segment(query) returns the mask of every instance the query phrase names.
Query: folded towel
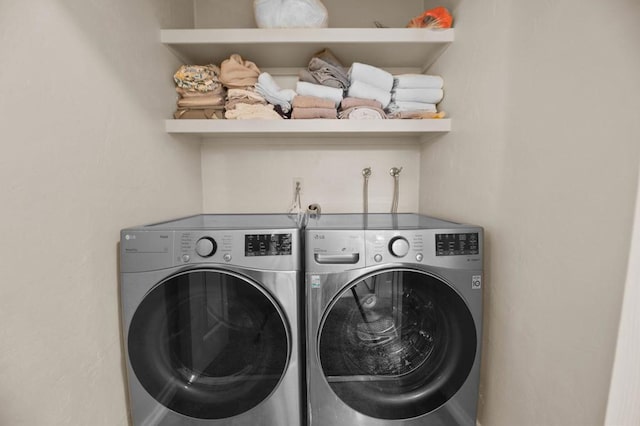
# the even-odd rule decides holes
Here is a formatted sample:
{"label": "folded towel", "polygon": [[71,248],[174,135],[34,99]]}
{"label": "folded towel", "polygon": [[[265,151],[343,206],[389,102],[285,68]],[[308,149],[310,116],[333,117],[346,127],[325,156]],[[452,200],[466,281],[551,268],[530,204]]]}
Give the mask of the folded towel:
{"label": "folded towel", "polygon": [[250,104],[238,103],[233,110],[227,110],[224,116],[228,119],[235,119],[239,120],[248,119],[271,120],[274,119],[279,120],[283,118],[274,110],[273,105]]}
{"label": "folded towel", "polygon": [[335,103],[329,99],[312,96],[298,95],[293,100],[291,105],[295,108],[330,108],[335,109]]}
{"label": "folded towel", "polygon": [[390,103],[391,99],[391,92],[381,89],[358,80],[352,82],[347,93],[349,97],[353,97],[367,99],[373,99],[379,101],[384,109]]}
{"label": "folded towel", "polygon": [[319,83],[308,69],[303,69],[299,71],[298,76],[298,80],[301,81],[310,83],[315,84],[319,84]]}
{"label": "folded towel", "polygon": [[235,88],[253,86],[257,82],[260,71],[256,64],[250,61],[246,61],[238,54],[232,54],[229,59],[222,62],[220,69],[220,80],[225,86]]}
{"label": "folded towel", "polygon": [[363,106],[367,106],[382,109],[382,104],[378,101],[372,99],[368,99],[349,97],[347,97],[342,100],[340,108],[341,107],[342,111],[352,107]]}
{"label": "folded towel", "polygon": [[440,119],[445,117],[445,112],[441,111],[442,112],[419,111],[403,111],[394,113],[388,115],[388,118],[393,119]]}
{"label": "folded towel", "polygon": [[339,60],[330,49],[326,48],[314,54],[313,57],[316,57],[330,64],[335,66],[344,68],[343,62]]}
{"label": "folded towel", "polygon": [[335,108],[298,108],[294,107],[293,109],[291,119],[337,119],[337,112]]}
{"label": "folded towel", "polygon": [[216,109],[202,109],[180,108],[174,114],[175,119],[223,119],[223,112],[224,112],[222,108]]}
{"label": "folded towel", "polygon": [[349,72],[349,76],[351,84],[355,81],[363,82],[380,89],[387,91],[391,91],[394,81],[393,75],[379,68],[370,65],[354,62],[351,67]]}
{"label": "folded towel", "polygon": [[425,111],[436,112],[437,110],[436,105],[432,103],[417,102],[401,101],[392,101],[386,109],[390,112],[411,111]]}
{"label": "folded towel", "polygon": [[386,119],[387,117],[385,113],[382,109],[373,107],[361,106],[357,106],[355,107],[351,107],[344,110],[339,113],[339,119],[357,119],[361,120],[366,119]]}
{"label": "folded towel", "polygon": [[444,93],[442,89],[418,88],[398,88],[393,91],[392,99],[396,101],[403,101],[420,102],[438,104],[443,98]]}
{"label": "folded towel", "polygon": [[177,105],[181,108],[198,107],[207,107],[220,106],[224,105],[225,101],[225,97],[218,95],[211,97],[192,97],[182,98],[177,101]]}
{"label": "folded towel", "polygon": [[426,88],[443,89],[444,81],[442,77],[437,75],[413,74],[401,74],[394,76],[394,88]]}
{"label": "folded towel", "polygon": [[223,95],[225,94],[225,90],[221,83],[218,83],[217,87],[211,91],[201,92],[194,90],[190,90],[182,88],[177,86],[176,91],[180,97],[184,98],[199,97],[209,97]]}
{"label": "folded towel", "polygon": [[256,92],[265,98],[267,102],[274,105],[278,105],[284,113],[288,113],[291,109],[291,100],[297,95],[295,91],[290,89],[281,89],[279,85],[275,81],[269,73],[261,73],[255,86]]}
{"label": "folded towel", "polygon": [[296,85],[296,91],[299,95],[314,96],[327,99],[331,99],[336,107],[339,104],[343,98],[343,90],[341,89],[300,81],[298,81]]}
{"label": "folded towel", "polygon": [[207,92],[217,89],[220,85],[219,77],[221,72],[220,68],[212,64],[200,66],[198,65],[183,65],[178,69],[174,75],[174,80],[177,86],[184,89],[201,92]]}
{"label": "folded towel", "polygon": [[308,65],[308,70],[310,73],[318,83],[326,86],[345,89],[349,86],[349,78],[347,72],[340,66],[336,66],[317,57],[312,57]]}

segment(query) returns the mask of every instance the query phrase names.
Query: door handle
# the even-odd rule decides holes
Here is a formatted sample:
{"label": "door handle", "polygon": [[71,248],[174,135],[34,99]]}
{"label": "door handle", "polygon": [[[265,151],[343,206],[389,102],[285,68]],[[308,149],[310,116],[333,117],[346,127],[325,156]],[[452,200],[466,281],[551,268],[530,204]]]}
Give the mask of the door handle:
{"label": "door handle", "polygon": [[358,263],[359,259],[359,253],[344,254],[333,255],[325,254],[321,254],[315,253],[314,256],[316,263],[321,264],[353,264]]}

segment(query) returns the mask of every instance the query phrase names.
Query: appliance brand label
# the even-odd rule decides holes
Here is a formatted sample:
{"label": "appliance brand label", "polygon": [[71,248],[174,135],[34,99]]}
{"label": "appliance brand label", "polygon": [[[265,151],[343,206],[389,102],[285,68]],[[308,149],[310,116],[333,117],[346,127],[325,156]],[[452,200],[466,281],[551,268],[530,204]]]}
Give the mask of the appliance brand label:
{"label": "appliance brand label", "polygon": [[482,287],[482,279],[481,275],[475,275],[473,276],[472,277],[471,284],[471,288],[474,289],[481,289]]}

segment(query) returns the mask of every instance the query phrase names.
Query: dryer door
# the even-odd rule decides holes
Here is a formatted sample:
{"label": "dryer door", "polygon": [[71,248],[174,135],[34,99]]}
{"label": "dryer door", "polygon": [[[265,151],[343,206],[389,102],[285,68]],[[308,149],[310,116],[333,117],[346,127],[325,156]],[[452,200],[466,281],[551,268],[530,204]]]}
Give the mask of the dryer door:
{"label": "dryer door", "polygon": [[406,419],[418,417],[438,408],[454,395],[466,380],[475,359],[477,339],[473,318],[462,297],[442,280],[421,271],[395,269],[375,273],[350,284],[332,301],[324,314],[319,333],[318,355],[324,375],[330,387],[342,401],[356,411],[371,417],[383,419]]}
{"label": "dryer door", "polygon": [[256,283],[242,276],[228,272],[209,270],[197,270],[176,275],[162,282],[146,295],[132,318],[128,334],[128,352],[131,366],[140,383],[153,398],[175,412],[198,419],[223,419],[246,412],[267,398],[275,390],[286,370],[291,349],[289,330],[281,310],[273,299]]}

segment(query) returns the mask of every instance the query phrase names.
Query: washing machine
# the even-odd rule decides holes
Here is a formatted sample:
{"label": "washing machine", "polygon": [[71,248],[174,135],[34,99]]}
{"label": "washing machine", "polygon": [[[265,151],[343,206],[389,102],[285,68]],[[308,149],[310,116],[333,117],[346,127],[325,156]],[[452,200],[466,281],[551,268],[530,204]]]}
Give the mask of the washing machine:
{"label": "washing machine", "polygon": [[154,425],[297,426],[301,424],[301,369],[299,329],[299,312],[302,295],[301,232],[287,215],[198,215],[161,223],[122,230],[120,244],[121,310],[131,416],[134,425]]}
{"label": "washing machine", "polygon": [[311,217],[305,231],[305,281],[307,305],[307,363],[308,421],[311,426],[428,426],[475,426],[478,395],[482,327],[483,229],[415,214],[340,214]]}

